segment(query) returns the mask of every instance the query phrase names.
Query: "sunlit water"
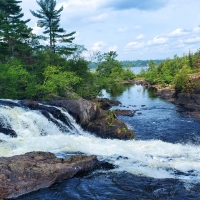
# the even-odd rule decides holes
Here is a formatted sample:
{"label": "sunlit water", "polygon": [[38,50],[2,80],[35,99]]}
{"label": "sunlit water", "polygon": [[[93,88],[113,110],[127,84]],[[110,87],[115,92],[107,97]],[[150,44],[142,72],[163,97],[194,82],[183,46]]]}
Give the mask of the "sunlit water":
{"label": "sunlit water", "polygon": [[[13,138],[0,133],[0,156],[9,156],[21,154],[31,151],[51,151],[60,157],[69,154],[79,152],[89,155],[93,154],[97,155],[99,160],[113,164],[115,168],[111,170],[96,171],[93,173],[81,178],[73,178],[51,188],[19,198],[20,199],[127,199],[182,199],[199,199],[200,173],[200,149],[199,145],[200,131],[200,123],[190,118],[182,118],[177,110],[176,106],[168,102],[161,100],[155,96],[153,91],[149,91],[140,86],[130,86],[123,93],[113,96],[104,92],[104,96],[122,101],[122,105],[115,108],[122,109],[130,109],[137,110],[135,116],[131,117],[120,117],[120,119],[126,122],[130,128],[134,130],[137,136],[136,140],[123,141],[121,140],[101,139],[83,131],[66,111],[58,108],[71,123],[70,128],[58,120],[51,116],[52,120],[47,119],[40,111],[35,111],[16,106],[12,106],[0,105],[1,126],[14,130],[17,134],[18,138]],[[57,125],[52,121],[57,120]]]}

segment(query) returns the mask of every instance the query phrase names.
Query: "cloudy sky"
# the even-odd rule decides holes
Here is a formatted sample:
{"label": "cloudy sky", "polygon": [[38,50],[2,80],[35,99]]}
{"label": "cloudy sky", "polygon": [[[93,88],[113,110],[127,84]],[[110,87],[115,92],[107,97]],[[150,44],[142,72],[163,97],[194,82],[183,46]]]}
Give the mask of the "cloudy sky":
{"label": "cloudy sky", "polygon": [[[102,51],[100,52],[117,51],[119,60],[160,59],[173,58],[174,55],[182,56],[184,53],[193,52],[200,48],[200,0],[57,0],[57,8],[60,8],[62,4],[65,7],[61,14],[61,27],[65,29],[68,33],[76,30],[76,38],[73,43],[84,45],[88,51]],[[37,19],[31,15],[29,9],[33,10],[40,9],[35,0],[22,0],[21,5],[26,19],[31,17],[31,21],[28,25],[34,28],[35,33],[40,33],[43,31],[36,26]]]}

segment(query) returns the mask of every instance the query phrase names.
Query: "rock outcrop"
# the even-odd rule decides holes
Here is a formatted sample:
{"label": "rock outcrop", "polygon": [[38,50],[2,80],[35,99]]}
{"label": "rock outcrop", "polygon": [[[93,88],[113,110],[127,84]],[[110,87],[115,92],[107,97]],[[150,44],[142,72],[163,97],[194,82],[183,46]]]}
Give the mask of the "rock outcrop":
{"label": "rock outcrop", "polygon": [[97,98],[96,100],[95,98],[95,103],[99,103],[101,105],[99,107],[104,110],[108,110],[109,109],[113,106],[117,106],[121,104],[121,102],[116,100],[111,100],[107,98]]}
{"label": "rock outcrop", "polygon": [[176,93],[175,89],[165,88],[160,89],[156,88],[157,90],[156,95],[157,95],[162,98],[169,101],[174,102],[176,98]]}
{"label": "rock outcrop", "polygon": [[97,136],[107,139],[109,138],[114,139],[122,139],[124,140],[133,139],[135,138],[135,134],[130,130],[128,128],[126,124],[116,118],[105,117],[105,118],[98,119],[88,124],[85,128],[85,130],[92,132]]}
{"label": "rock outcrop", "polygon": [[97,167],[98,163],[96,156],[82,156],[84,155],[73,156],[67,159],[56,158],[54,154],[45,152],[31,152],[23,155],[19,155],[11,157],[0,157],[0,198],[15,198],[19,196],[30,192],[35,191],[41,188],[49,187],[56,182],[66,179],[74,177],[75,175],[93,170]]}
{"label": "rock outcrop", "polygon": [[50,105],[62,107],[64,108],[73,116],[77,123],[78,123],[82,126],[84,126],[96,119],[101,115],[101,111],[98,106],[94,103],[90,101],[84,99],[74,100],[68,99],[64,99],[66,100],[58,100],[47,102]]}
{"label": "rock outcrop", "polygon": [[[82,127],[83,129],[88,131],[100,137],[105,138],[129,139],[133,139],[135,136],[133,132],[134,131],[129,130],[125,123],[121,121],[116,118],[111,111],[105,111],[101,109],[95,103],[85,100],[82,99],[78,100],[58,100],[50,102],[48,102],[48,104],[65,108],[76,120]],[[117,101],[110,101],[106,100],[106,102],[109,102],[109,105],[117,105],[121,103]],[[105,99],[102,101],[105,102]]]}
{"label": "rock outcrop", "polygon": [[[94,102],[83,99],[74,100],[70,99],[60,99],[52,101],[46,102],[46,104],[53,106],[61,107],[67,110],[71,114],[78,124],[80,124],[84,130],[86,130],[100,137],[105,138],[129,139],[133,139],[135,136],[133,131],[129,130],[125,123],[117,119],[115,115],[113,118],[113,112],[106,110],[112,106],[122,104],[118,101],[115,101],[104,98],[102,99],[98,99],[94,101],[99,103],[95,103]],[[20,105],[36,110],[40,110],[42,114],[48,118],[50,112],[55,118],[59,119],[65,123],[68,123],[62,114],[60,110],[53,107],[49,107],[41,104],[35,101],[24,100],[19,102]],[[102,109],[97,105],[102,103],[103,107],[106,111]],[[132,116],[132,111],[131,114]]]}

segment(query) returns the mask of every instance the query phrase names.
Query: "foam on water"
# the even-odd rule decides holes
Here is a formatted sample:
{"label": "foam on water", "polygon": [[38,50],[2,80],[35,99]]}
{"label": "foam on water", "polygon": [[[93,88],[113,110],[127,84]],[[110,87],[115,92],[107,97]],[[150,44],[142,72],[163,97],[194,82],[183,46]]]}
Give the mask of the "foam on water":
{"label": "foam on water", "polygon": [[71,120],[75,131],[67,132],[68,133],[62,131],[51,121],[46,118],[38,111],[34,111],[16,107],[11,108],[1,105],[0,110],[1,121],[5,124],[5,127],[15,130],[18,136],[17,138],[12,138],[1,133],[0,134],[0,156],[9,156],[23,154],[32,151],[50,151],[56,154],[66,152],[81,152],[89,155],[94,154],[98,156],[98,159],[110,162],[116,166],[115,171],[126,171],[133,174],[157,178],[173,178],[185,180],[193,180],[200,181],[200,146],[167,143],[159,140],[150,140],[146,141],[138,140],[133,140],[125,141],[114,139],[102,139],[94,136],[82,130],[69,115],[66,111],[61,110],[64,115]]}

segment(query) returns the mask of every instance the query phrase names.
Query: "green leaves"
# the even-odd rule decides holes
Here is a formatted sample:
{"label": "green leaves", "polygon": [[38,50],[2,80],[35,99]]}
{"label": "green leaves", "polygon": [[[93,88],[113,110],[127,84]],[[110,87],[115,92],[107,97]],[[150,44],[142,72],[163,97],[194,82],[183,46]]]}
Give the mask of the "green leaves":
{"label": "green leaves", "polygon": [[43,85],[46,91],[47,90],[49,93],[49,95],[58,95],[63,96],[67,89],[68,90],[72,90],[72,86],[80,82],[81,80],[76,74],[72,72],[68,72],[64,71],[64,73],[60,68],[53,66],[49,66],[45,69],[44,74],[44,83]]}
{"label": "green leaves", "polygon": [[5,98],[18,99],[26,98],[26,96],[25,92],[26,88],[31,81],[31,77],[29,73],[25,70],[19,62],[15,60],[14,60],[7,64],[1,64],[0,67],[0,91],[1,97]]}

